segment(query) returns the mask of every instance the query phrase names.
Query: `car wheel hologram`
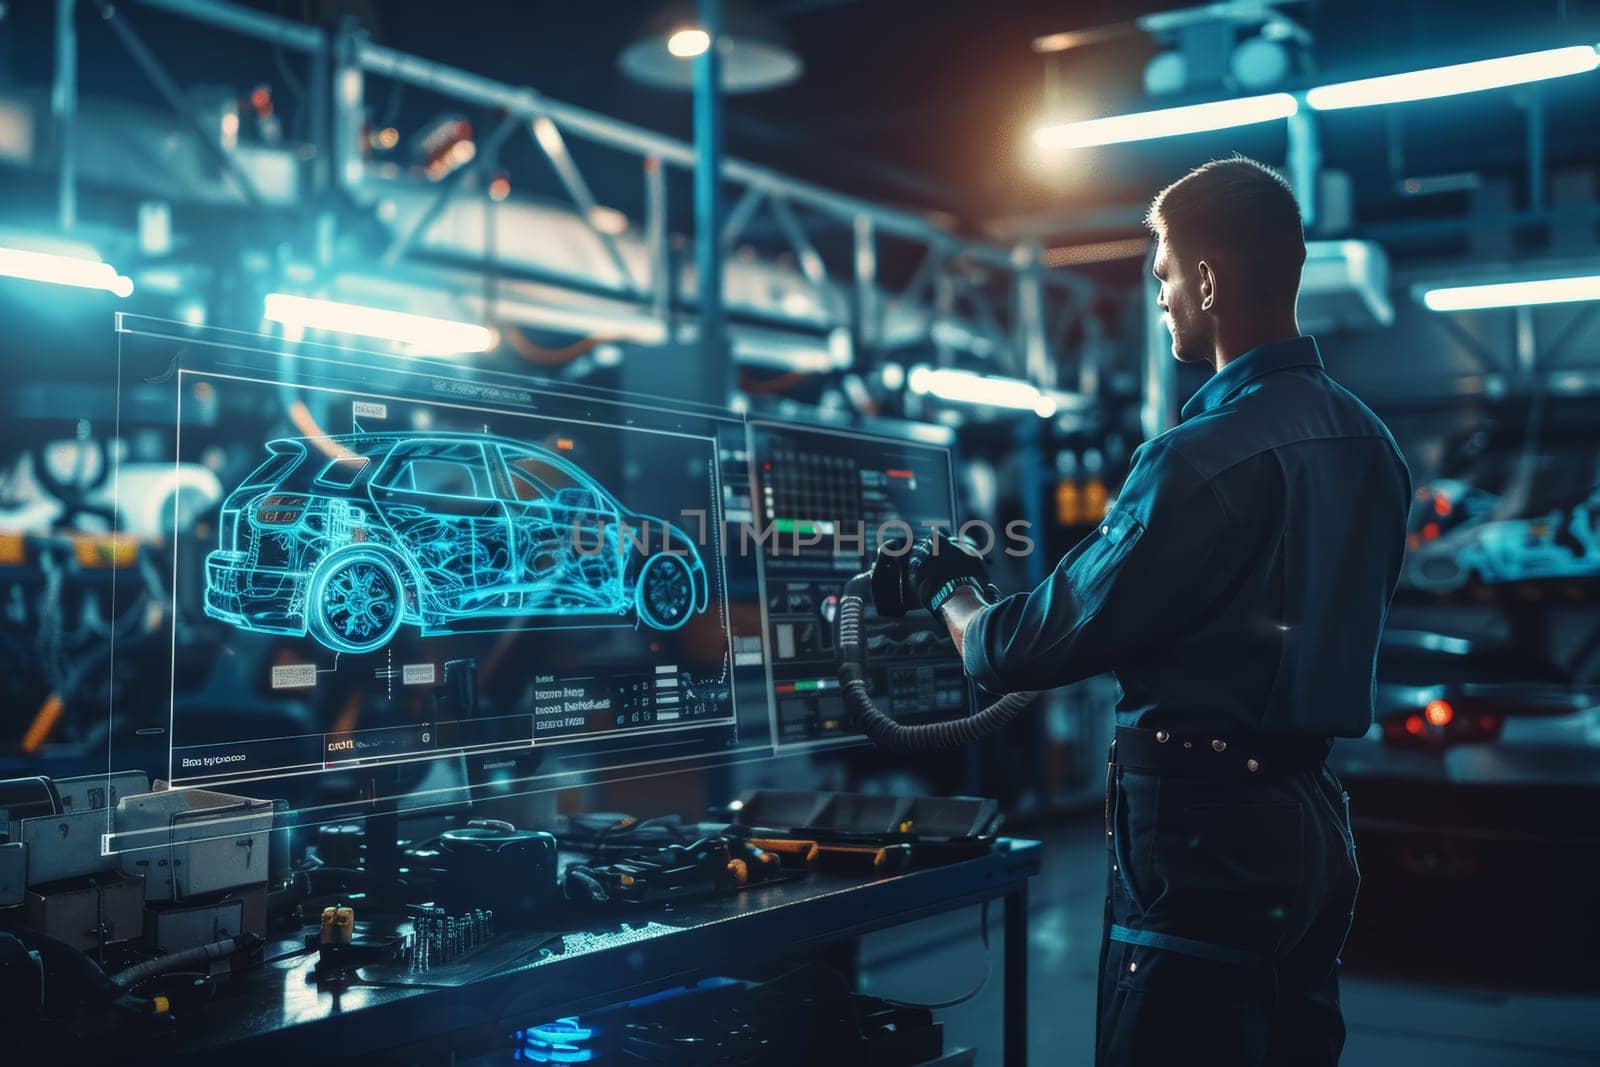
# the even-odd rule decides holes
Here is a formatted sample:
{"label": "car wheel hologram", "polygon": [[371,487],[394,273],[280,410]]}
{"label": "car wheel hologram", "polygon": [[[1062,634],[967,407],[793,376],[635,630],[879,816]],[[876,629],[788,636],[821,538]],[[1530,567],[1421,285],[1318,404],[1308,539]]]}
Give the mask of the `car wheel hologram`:
{"label": "car wheel hologram", "polygon": [[405,594],[401,580],[393,565],[378,552],[357,549],[336,553],[324,559],[313,574],[307,603],[308,625],[312,636],[332,651],[354,654],[367,653],[383,647],[393,638],[402,621]]}
{"label": "car wheel hologram", "polygon": [[693,613],[695,594],[693,573],[684,556],[663,552],[649,557],[641,568],[636,589],[636,607],[640,620],[655,630],[673,630],[682,626]]}

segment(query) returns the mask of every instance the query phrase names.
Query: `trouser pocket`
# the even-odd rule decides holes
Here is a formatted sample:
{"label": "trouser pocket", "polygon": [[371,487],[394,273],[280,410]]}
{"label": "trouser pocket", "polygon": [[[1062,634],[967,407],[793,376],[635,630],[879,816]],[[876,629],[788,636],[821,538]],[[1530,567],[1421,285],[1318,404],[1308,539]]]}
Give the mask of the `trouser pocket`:
{"label": "trouser pocket", "polygon": [[1303,897],[1307,842],[1304,810],[1297,796],[1270,786],[1124,773],[1119,791],[1119,861],[1124,867],[1124,885],[1143,911],[1143,927],[1270,957],[1297,936],[1307,919]]}
{"label": "trouser pocket", "polygon": [[1152,910],[1160,895],[1160,887],[1149,863],[1150,847],[1154,829],[1154,817],[1160,786],[1160,778],[1114,765],[1112,769],[1108,825],[1110,833],[1113,910],[1119,919],[1136,919]]}

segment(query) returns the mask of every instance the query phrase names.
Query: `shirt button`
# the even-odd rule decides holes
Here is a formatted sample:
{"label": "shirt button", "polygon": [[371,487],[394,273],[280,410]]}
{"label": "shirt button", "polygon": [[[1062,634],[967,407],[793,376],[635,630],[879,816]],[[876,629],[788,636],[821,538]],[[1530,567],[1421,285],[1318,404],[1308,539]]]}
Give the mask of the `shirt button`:
{"label": "shirt button", "polygon": [[1109,535],[1109,525],[1102,525],[1100,531],[1102,535]]}
{"label": "shirt button", "polygon": [[1164,743],[1168,741],[1171,735],[1165,730],[1158,730],[1155,735],[1155,740],[1159,743]]}
{"label": "shirt button", "polygon": [[1211,746],[1213,750],[1220,753],[1226,750],[1227,746],[1226,742],[1219,739],[1211,741]]}
{"label": "shirt button", "polygon": [[1250,772],[1256,772],[1260,770],[1260,765],[1259,761],[1253,758],[1247,759],[1247,767]]}
{"label": "shirt button", "polygon": [[1137,962],[1135,961],[1129,963],[1129,972],[1132,973],[1136,972],[1138,968]]}

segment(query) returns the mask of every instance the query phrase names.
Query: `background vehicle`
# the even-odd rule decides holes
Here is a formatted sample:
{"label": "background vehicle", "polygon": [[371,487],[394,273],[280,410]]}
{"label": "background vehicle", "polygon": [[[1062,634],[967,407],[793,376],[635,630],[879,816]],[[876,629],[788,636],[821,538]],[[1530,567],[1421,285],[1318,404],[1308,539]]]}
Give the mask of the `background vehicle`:
{"label": "background vehicle", "polygon": [[1408,528],[1408,555],[1403,577],[1408,585],[1425,592],[1449,592],[1474,581],[1487,585],[1532,580],[1600,577],[1600,440],[1585,422],[1552,428],[1533,443],[1523,428],[1478,430],[1459,443],[1442,476],[1417,486]]}
{"label": "background vehicle", "polygon": [[1381,854],[1414,875],[1446,875],[1475,872],[1486,866],[1515,871],[1519,854],[1530,850],[1542,861],[1559,857],[1580,858],[1600,841],[1600,689],[1572,685],[1562,668],[1515,648],[1436,632],[1393,629],[1385,633],[1379,655],[1376,722],[1363,738],[1337,741],[1330,763],[1349,788],[1356,833],[1367,856]]}

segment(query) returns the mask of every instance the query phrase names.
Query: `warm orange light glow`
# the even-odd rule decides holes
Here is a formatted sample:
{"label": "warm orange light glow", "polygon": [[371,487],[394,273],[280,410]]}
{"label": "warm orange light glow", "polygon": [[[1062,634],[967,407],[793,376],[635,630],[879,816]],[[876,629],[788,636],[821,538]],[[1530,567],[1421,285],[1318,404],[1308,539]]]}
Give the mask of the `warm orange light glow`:
{"label": "warm orange light glow", "polygon": [[50,735],[64,711],[64,703],[59,694],[52,692],[39,709],[23,738],[20,746],[23,754],[32,755],[38,752]]}
{"label": "warm orange light glow", "polygon": [[1447,701],[1435,699],[1426,705],[1424,712],[1428,723],[1436,727],[1443,727],[1448,725],[1454,720],[1454,709]]}

